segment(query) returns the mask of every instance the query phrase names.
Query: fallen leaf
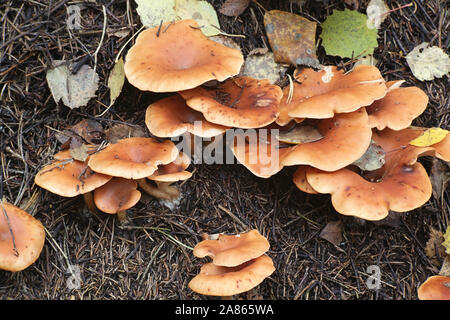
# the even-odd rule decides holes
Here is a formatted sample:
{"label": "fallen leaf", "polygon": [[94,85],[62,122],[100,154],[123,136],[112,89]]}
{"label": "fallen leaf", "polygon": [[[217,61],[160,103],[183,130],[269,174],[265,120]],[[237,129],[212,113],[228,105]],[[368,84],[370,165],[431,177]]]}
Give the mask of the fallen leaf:
{"label": "fallen leaf", "polygon": [[53,97],[57,104],[61,99],[65,105],[72,109],[81,107],[86,105],[91,98],[94,97],[98,87],[99,78],[95,71],[86,64],[81,67],[76,74],[72,74],[68,67],[68,62],[66,61],[55,60],[54,63],[57,67],[47,70],[46,79]]}
{"label": "fallen leaf", "polygon": [[243,66],[242,75],[251,77],[260,80],[267,79],[272,84],[278,81],[285,72],[288,69],[282,65],[275,62],[274,55],[272,52],[267,52],[263,54],[251,53],[248,54]]}
{"label": "fallen leaf", "polygon": [[378,145],[372,140],[369,147],[365,153],[357,160],[352,164],[358,166],[361,170],[366,171],[373,171],[382,167],[385,163],[385,153],[381,146]]}
{"label": "fallen leaf", "polygon": [[107,139],[110,143],[116,143],[118,140],[131,137],[145,137],[147,136],[145,131],[140,127],[131,126],[124,124],[117,124],[104,131]]}
{"label": "fallen leaf", "polygon": [[292,65],[297,65],[318,66],[319,62],[316,55],[315,36],[317,23],[295,14],[278,10],[272,10],[266,12],[264,16],[264,23],[267,36],[271,47],[275,57],[275,61],[279,63],[284,63]]}
{"label": "fallen leaf", "polygon": [[100,144],[104,140],[104,136],[103,129],[100,123],[94,120],[88,119],[84,119],[72,126],[63,130],[62,132],[56,134],[56,138],[62,143],[61,149],[67,149],[74,139],[81,143],[94,144]]}
{"label": "fallen leaf", "polygon": [[215,35],[217,36],[212,36],[208,38],[227,47],[239,50],[240,52],[241,50],[239,44],[238,44],[233,40],[229,37],[224,35]]}
{"label": "fallen leaf", "polygon": [[432,162],[431,170],[430,175],[430,179],[432,186],[432,191],[433,195],[436,200],[440,200],[443,195],[443,190],[445,190],[447,185],[450,180],[450,174],[449,165],[441,160],[436,158],[434,158]]}
{"label": "fallen leaf", "polygon": [[136,11],[140,18],[141,22],[145,27],[150,28],[158,27],[161,23],[162,20],[164,22],[177,20],[177,16],[174,8],[175,4],[175,0],[135,0],[138,6],[137,5]]}
{"label": "fallen leaf", "polygon": [[250,4],[250,0],[226,0],[222,5],[220,9],[219,8],[219,12],[227,16],[238,16],[242,14]]}
{"label": "fallen leaf", "polygon": [[372,223],[378,226],[384,226],[396,228],[400,227],[402,225],[401,218],[403,217],[403,213],[399,212],[389,211],[388,216],[380,220],[376,221],[372,221]]}
{"label": "fallen leaf", "polygon": [[409,144],[414,146],[421,147],[427,147],[435,144],[438,143],[444,139],[445,139],[449,131],[441,128],[435,127],[434,128],[430,128],[426,130],[418,137],[409,142]]}
{"label": "fallen leaf", "polygon": [[341,220],[336,220],[338,221],[331,221],[327,223],[327,224],[322,230],[319,235],[320,237],[337,246],[338,245],[343,241],[343,235],[342,237],[343,228],[343,224]]}
{"label": "fallen leaf", "polygon": [[376,66],[376,65],[378,62],[379,61],[372,56],[374,55],[369,55],[361,57],[354,63],[354,66],[361,65],[365,65]]}
{"label": "fallen leaf", "polygon": [[439,275],[444,276],[450,277],[450,255],[447,255],[444,259],[442,266],[439,272]]}
{"label": "fallen leaf", "polygon": [[442,244],[444,240],[443,233],[437,230],[430,226],[429,236],[429,240],[427,242],[424,250],[426,255],[429,259],[431,263],[437,267],[440,267],[440,262],[445,255],[445,248]]}
{"label": "fallen leaf", "polygon": [[366,11],[368,19],[367,21],[368,25],[367,25],[369,29],[379,29],[384,20],[386,19],[390,10],[383,0],[371,0],[368,5]]}
{"label": "fallen leaf", "polygon": [[212,5],[205,1],[193,0],[175,0],[175,6],[174,8],[177,16],[181,19],[192,19],[196,20],[202,31],[204,35],[209,36],[214,36],[219,34],[221,32],[219,30],[220,26],[216,11]]}
{"label": "fallen leaf", "polygon": [[120,94],[122,90],[125,81],[124,64],[123,58],[121,57],[115,64],[108,78],[108,87],[110,90],[110,106],[114,104],[115,101]]}
{"label": "fallen leaf", "polygon": [[448,254],[450,254],[450,226],[447,226],[447,228],[445,234],[443,235],[444,241],[442,244],[446,249],[445,252]]}
{"label": "fallen leaf", "polygon": [[300,123],[288,131],[280,131],[276,138],[281,142],[289,144],[294,144],[307,143],[316,141],[320,140],[324,137],[314,126],[306,124]]}
{"label": "fallen leaf", "polygon": [[373,54],[374,48],[378,46],[376,29],[369,29],[367,26],[367,16],[364,14],[354,10],[345,9],[344,11],[334,10],[332,14],[322,23],[322,32],[320,36],[322,43],[327,55],[337,56],[351,58],[364,55]]}
{"label": "fallen leaf", "polygon": [[89,156],[89,150],[88,145],[81,143],[77,140],[73,139],[71,142],[70,147],[70,154],[72,158],[78,161],[85,162]]}
{"label": "fallen leaf", "polygon": [[409,66],[412,72],[417,79],[422,81],[431,80],[442,77],[450,72],[450,57],[440,48],[436,46],[428,47],[428,43],[424,42],[414,48],[411,52],[407,54],[406,59]]}

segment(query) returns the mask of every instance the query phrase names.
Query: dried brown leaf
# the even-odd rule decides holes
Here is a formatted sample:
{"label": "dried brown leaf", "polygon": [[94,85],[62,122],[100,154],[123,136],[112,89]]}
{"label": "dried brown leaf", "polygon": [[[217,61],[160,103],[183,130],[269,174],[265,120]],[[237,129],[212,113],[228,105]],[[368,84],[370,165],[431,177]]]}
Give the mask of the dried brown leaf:
{"label": "dried brown leaf", "polygon": [[241,15],[246,9],[249,5],[250,4],[250,0],[226,0],[223,4],[219,10],[219,12],[227,16],[231,16],[233,17]]}
{"label": "dried brown leaf", "polygon": [[343,241],[343,234],[342,236],[343,229],[343,225],[342,220],[338,220],[336,221],[331,221],[327,223],[327,224],[322,230],[319,235],[320,237],[337,246],[338,245]]}

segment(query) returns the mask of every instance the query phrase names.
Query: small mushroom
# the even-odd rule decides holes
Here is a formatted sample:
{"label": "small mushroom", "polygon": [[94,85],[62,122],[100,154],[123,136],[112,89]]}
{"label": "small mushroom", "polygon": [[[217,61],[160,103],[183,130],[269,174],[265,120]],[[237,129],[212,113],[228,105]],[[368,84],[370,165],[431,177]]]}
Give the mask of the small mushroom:
{"label": "small mushroom", "polygon": [[116,214],[120,222],[124,222],[126,219],[126,210],[137,204],[141,197],[141,193],[137,189],[138,185],[136,181],[118,177],[113,177],[112,179],[102,186],[94,190],[94,194],[93,196],[96,207],[103,212],[111,214]]}
{"label": "small mushroom", "polygon": [[44,245],[45,239],[45,232],[42,223],[25,211],[5,201],[0,200],[0,269],[15,272],[23,270],[35,262],[38,258]]}
{"label": "small mushroom", "polygon": [[244,60],[240,50],[229,48],[209,39],[203,34],[195,20],[189,19],[163,23],[158,27],[145,30],[140,33],[136,39],[136,43],[127,53],[124,69],[127,78],[130,83],[142,91],[165,92],[174,92],[194,88],[210,80],[222,81],[239,73]]}
{"label": "small mushroom", "polygon": [[194,248],[193,254],[197,257],[202,258],[208,256],[213,257],[213,264],[217,266],[234,267],[265,254],[270,247],[268,240],[259,233],[258,230],[255,229],[248,232],[235,235],[230,235],[220,234],[216,240],[204,240],[197,244]]}
{"label": "small mushroom", "polygon": [[208,121],[225,126],[241,128],[261,128],[275,121],[278,115],[279,104],[282,97],[282,89],[276,85],[272,85],[268,80],[259,80],[248,77],[236,77],[225,81],[214,88],[198,87],[190,90],[180,91],[179,93],[186,101],[186,103],[189,107],[202,113]]}
{"label": "small mushroom", "polygon": [[227,297],[248,291],[257,286],[266,278],[270,276],[275,270],[272,259],[266,255],[263,255],[234,267],[230,267],[218,266],[212,263],[207,263],[202,266],[199,274],[192,279],[188,285],[191,290],[200,294],[216,296]]}
{"label": "small mushroom", "polygon": [[428,278],[425,282],[421,284],[418,290],[418,298],[421,300],[450,300],[450,277],[446,276],[436,275]]}

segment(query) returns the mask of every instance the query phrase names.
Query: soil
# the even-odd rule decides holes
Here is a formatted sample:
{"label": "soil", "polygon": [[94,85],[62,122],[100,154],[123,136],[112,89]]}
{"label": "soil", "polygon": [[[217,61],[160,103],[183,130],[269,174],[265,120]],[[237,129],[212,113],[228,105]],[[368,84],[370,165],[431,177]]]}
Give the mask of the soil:
{"label": "soil", "polygon": [[[298,190],[292,182],[293,167],[288,167],[268,179],[258,178],[241,165],[191,164],[192,178],[178,185],[183,196],[174,209],[155,199],[146,196],[134,207],[128,210],[129,224],[121,227],[115,216],[102,213],[93,214],[84,209],[82,197],[64,198],[43,190],[34,184],[34,175],[62,146],[54,134],[85,119],[99,120],[105,130],[119,123],[146,130],[144,121],[145,107],[165,95],[139,91],[127,82],[115,104],[102,116],[98,117],[109,104],[109,92],[106,83],[120,49],[125,46],[124,55],[132,44],[125,42],[141,28],[134,1],[86,1],[82,10],[82,30],[69,33],[66,24],[68,1],[26,1],[3,1],[0,5],[1,32],[0,55],[0,114],[2,197],[24,208],[45,225],[47,237],[42,253],[36,262],[24,271],[15,273],[0,271],[0,299],[50,300],[69,299],[154,300],[213,299],[193,292],[186,286],[208,259],[195,259],[191,250],[201,239],[201,233],[237,233],[256,228],[269,239],[271,246],[267,254],[273,259],[277,271],[252,291],[237,295],[236,299],[327,300],[366,299],[417,300],[417,288],[426,278],[439,272],[439,267],[426,256],[425,249],[431,227],[444,232],[450,220],[448,190],[432,198],[420,208],[401,214],[393,214],[385,220],[375,223],[340,215],[333,209],[329,195],[309,195]],[[427,110],[414,121],[414,125],[449,129],[448,77],[422,82],[413,77],[404,56],[419,44],[425,41],[445,49],[449,44],[449,17],[443,0],[416,0],[414,5],[391,12],[381,27],[375,56],[382,74],[388,80],[406,80],[405,85],[419,86],[430,98]],[[320,23],[334,10],[357,7],[363,13],[369,1],[326,1],[308,0],[300,7],[297,1],[270,1],[253,1],[240,17],[229,17],[218,14],[221,27],[226,33],[246,36],[235,38],[245,56],[254,49],[268,46],[263,23],[264,10],[276,9],[293,12]],[[57,59],[73,60],[78,68],[85,64],[95,67],[101,80],[96,98],[90,100],[87,106],[72,110],[53,99],[46,81],[46,72]],[[328,222],[342,220],[343,241],[335,246],[318,235]],[[327,56],[320,46],[317,54],[322,64],[350,67],[349,59]],[[371,265],[379,266],[381,273],[381,287],[377,290],[368,288]],[[406,5],[412,1],[386,1],[391,9]],[[101,4],[105,5],[108,25],[103,40],[103,12]],[[430,174],[433,159],[425,157],[420,159]],[[218,10],[224,1],[209,1]]]}

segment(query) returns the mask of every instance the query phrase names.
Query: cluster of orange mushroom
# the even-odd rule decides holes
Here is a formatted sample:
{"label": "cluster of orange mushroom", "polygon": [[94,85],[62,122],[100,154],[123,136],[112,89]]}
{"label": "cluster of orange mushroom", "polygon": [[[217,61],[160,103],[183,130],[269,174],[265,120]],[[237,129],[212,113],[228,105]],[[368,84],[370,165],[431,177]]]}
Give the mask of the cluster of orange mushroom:
{"label": "cluster of orange mushroom", "polygon": [[[119,140],[99,150],[99,146],[90,146],[89,154],[85,160],[81,161],[73,158],[69,150],[63,150],[54,155],[54,161],[42,168],[35,176],[35,183],[39,186],[61,196],[68,197],[73,197],[83,194],[88,209],[95,213],[96,208],[105,213],[116,214],[121,222],[126,221],[126,210],[136,205],[142,196],[138,186],[148,194],[160,199],[173,200],[179,196],[179,190],[169,184],[190,178],[191,173],[185,170],[190,164],[190,158],[179,152],[172,141],[159,141],[153,138],[139,137],[132,137]],[[155,181],[155,186],[149,181]]]}
{"label": "cluster of orange mushroom", "polygon": [[188,285],[194,291],[201,294],[215,296],[228,297],[248,291],[260,284],[263,280],[271,275],[275,270],[272,259],[265,254],[270,247],[268,240],[259,233],[257,229],[248,232],[232,235],[219,234],[217,235],[204,235],[204,240],[197,244],[194,248],[193,254],[198,258],[211,257],[213,262],[204,264],[201,268],[200,273],[191,280]]}

